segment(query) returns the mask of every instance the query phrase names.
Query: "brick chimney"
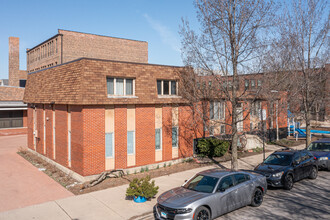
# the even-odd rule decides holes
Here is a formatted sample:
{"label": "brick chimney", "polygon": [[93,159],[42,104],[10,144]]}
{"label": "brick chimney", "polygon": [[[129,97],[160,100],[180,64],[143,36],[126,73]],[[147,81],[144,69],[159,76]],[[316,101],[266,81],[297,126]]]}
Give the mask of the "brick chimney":
{"label": "brick chimney", "polygon": [[19,86],[19,38],[17,37],[9,37],[9,86]]}

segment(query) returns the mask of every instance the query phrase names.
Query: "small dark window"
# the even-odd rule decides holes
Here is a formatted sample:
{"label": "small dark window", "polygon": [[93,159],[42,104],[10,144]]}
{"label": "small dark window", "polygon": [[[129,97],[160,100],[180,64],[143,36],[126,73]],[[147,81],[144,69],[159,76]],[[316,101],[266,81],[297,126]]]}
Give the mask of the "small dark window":
{"label": "small dark window", "polygon": [[258,85],[258,88],[260,88],[262,84],[262,81],[260,80],[259,79],[257,83],[258,83],[257,87]]}
{"label": "small dark window", "polygon": [[248,89],[249,87],[249,80],[245,80],[245,88]]}
{"label": "small dark window", "polygon": [[19,80],[19,87],[25,87],[26,85],[26,80]]}
{"label": "small dark window", "polygon": [[255,80],[251,80],[251,88],[254,89],[255,87]]}
{"label": "small dark window", "polygon": [[171,95],[176,95],[176,81],[171,81]]}
{"label": "small dark window", "polygon": [[169,81],[163,81],[163,95],[169,95]]}
{"label": "small dark window", "polygon": [[161,80],[157,80],[157,91],[158,95],[162,95],[162,81]]}

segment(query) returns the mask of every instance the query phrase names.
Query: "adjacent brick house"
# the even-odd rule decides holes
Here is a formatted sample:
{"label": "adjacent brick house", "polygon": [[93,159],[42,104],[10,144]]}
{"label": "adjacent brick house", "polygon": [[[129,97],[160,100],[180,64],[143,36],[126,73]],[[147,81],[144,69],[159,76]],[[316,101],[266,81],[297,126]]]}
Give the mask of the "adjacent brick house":
{"label": "adjacent brick house", "polygon": [[24,89],[26,81],[27,75],[26,71],[19,69],[19,38],[15,37],[9,37],[9,69],[8,71],[9,75],[9,79],[4,81],[8,81],[8,85],[0,85],[0,135],[16,134],[21,133],[26,133],[27,119],[27,105],[23,101]]}
{"label": "adjacent brick house", "polygon": [[144,41],[131,40],[127,39],[98,35],[79,32],[59,29],[57,34],[34,47],[27,50],[27,69],[28,73],[36,71],[69,62],[83,57],[101,59],[144,63],[148,63],[148,43]]}

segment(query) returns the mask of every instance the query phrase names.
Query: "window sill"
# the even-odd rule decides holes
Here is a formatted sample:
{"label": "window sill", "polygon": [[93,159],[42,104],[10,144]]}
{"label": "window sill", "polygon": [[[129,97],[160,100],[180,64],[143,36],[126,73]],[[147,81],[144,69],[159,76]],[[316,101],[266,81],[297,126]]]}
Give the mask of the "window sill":
{"label": "window sill", "polygon": [[157,151],[162,151],[162,149],[154,149]]}
{"label": "window sill", "polygon": [[108,95],[108,98],[139,98],[136,96],[122,96],[112,95]]}
{"label": "window sill", "polygon": [[158,95],[158,98],[183,98],[181,96],[175,95]]}

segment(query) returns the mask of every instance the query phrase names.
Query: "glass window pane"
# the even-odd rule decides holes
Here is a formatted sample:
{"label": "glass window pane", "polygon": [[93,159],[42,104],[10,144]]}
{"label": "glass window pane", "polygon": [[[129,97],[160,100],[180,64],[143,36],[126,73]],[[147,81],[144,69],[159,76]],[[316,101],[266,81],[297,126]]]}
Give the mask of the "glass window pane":
{"label": "glass window pane", "polygon": [[163,81],[163,95],[169,95],[169,81]]}
{"label": "glass window pane", "polygon": [[210,102],[210,119],[214,119],[214,102]]}
{"label": "glass window pane", "polygon": [[127,154],[134,154],[134,131],[128,131],[127,134]]}
{"label": "glass window pane", "polygon": [[220,102],[219,105],[220,105],[219,110],[220,119],[224,119],[224,102]]}
{"label": "glass window pane", "polygon": [[251,87],[254,88],[255,86],[255,80],[251,80]]}
{"label": "glass window pane", "polygon": [[116,79],[116,95],[124,95],[124,80],[122,79]]}
{"label": "glass window pane", "polygon": [[105,136],[105,151],[106,157],[113,157],[113,133],[106,133]]}
{"label": "glass window pane", "polygon": [[176,81],[171,81],[171,95],[176,95]]}
{"label": "glass window pane", "polygon": [[156,129],[155,132],[155,148],[157,149],[161,149],[161,129]]}
{"label": "glass window pane", "polygon": [[161,89],[162,91],[161,86],[162,81],[161,80],[157,80],[157,91],[158,95],[162,95],[162,92]]}
{"label": "glass window pane", "polygon": [[126,95],[133,95],[133,79],[126,79]]}
{"label": "glass window pane", "polygon": [[245,80],[245,88],[248,88],[249,86],[249,80]]}
{"label": "glass window pane", "polygon": [[178,139],[177,141],[178,137],[178,129],[177,131],[178,128],[177,127],[173,127],[172,130],[172,147],[177,147],[177,145]]}
{"label": "glass window pane", "polygon": [[114,79],[112,78],[107,78],[107,94],[113,95],[114,93]]}
{"label": "glass window pane", "polygon": [[258,87],[261,87],[262,82],[260,81],[262,80],[258,80]]}
{"label": "glass window pane", "polygon": [[214,102],[214,119],[219,119],[219,102]]}

